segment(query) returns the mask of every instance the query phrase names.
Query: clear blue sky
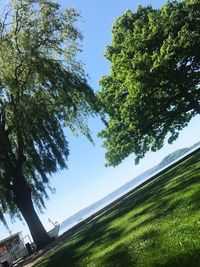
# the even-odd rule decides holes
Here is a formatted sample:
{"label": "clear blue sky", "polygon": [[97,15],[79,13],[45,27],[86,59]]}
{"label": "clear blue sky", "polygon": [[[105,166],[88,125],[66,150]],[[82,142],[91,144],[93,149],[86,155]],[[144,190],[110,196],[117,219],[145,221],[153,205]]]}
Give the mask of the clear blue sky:
{"label": "clear blue sky", "polygon": [[[134,156],[132,155],[116,168],[108,168],[104,167],[105,162],[104,157],[104,149],[101,147],[102,141],[97,138],[97,134],[103,127],[102,123],[97,119],[91,119],[89,123],[95,142],[95,147],[83,136],[73,137],[67,129],[65,132],[70,144],[70,155],[68,163],[69,169],[58,173],[51,178],[52,184],[56,190],[56,194],[50,195],[50,199],[47,203],[47,208],[40,217],[47,230],[52,227],[48,222],[48,218],[54,221],[62,222],[62,221],[76,212],[103,197],[115,189],[149,168],[161,161],[163,157],[177,149],[191,145],[200,140],[200,115],[192,120],[188,127],[181,132],[178,140],[172,145],[165,145],[163,149],[155,153],[148,153],[138,166],[134,166]],[[70,1],[59,0],[58,2],[64,7],[74,7],[81,12],[82,19],[79,23],[79,27],[84,35],[83,46],[83,51],[79,58],[84,62],[86,71],[90,78],[89,83],[95,90],[99,90],[98,82],[104,74],[108,74],[109,70],[109,63],[104,57],[105,48],[111,41],[111,32],[112,26],[117,17],[128,9],[135,10],[139,3],[145,6],[149,4],[156,8],[161,7],[165,1],[161,0],[153,1],[117,0],[68,0]],[[22,231],[24,236],[28,231],[26,225],[21,222],[17,221],[13,224],[8,220],[10,228],[13,232]],[[2,223],[0,223],[0,238],[6,235],[7,233]]]}

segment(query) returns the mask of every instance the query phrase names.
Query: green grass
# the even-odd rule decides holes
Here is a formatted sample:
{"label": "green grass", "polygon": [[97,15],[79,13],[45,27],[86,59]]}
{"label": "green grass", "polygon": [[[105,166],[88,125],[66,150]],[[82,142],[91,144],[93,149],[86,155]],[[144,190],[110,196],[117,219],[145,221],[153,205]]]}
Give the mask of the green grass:
{"label": "green grass", "polygon": [[131,266],[140,267],[200,267],[200,157],[200,152],[187,160],[148,183],[119,203],[102,216],[87,225],[78,233],[72,236],[61,246],[56,250],[47,254],[35,266],[39,267],[43,266],[54,267],[72,267],[76,266],[83,267],[127,267]]}

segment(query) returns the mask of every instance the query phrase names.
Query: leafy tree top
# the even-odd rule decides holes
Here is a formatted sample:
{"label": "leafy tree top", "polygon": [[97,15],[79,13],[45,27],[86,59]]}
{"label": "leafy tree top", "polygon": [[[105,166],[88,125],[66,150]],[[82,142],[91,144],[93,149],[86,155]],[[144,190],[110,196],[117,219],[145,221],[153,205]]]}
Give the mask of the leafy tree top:
{"label": "leafy tree top", "polygon": [[102,104],[104,110],[109,116],[108,122],[104,130],[99,135],[105,139],[104,144],[107,151],[106,154],[108,165],[117,165],[126,157],[133,152],[136,156],[136,163],[150,150],[155,151],[163,146],[166,136],[169,143],[173,142],[178,136],[180,130],[187,125],[193,116],[200,113],[200,92],[199,88],[200,76],[200,6],[199,1],[191,0],[183,1],[168,1],[162,8],[157,10],[149,6],[144,8],[139,6],[135,13],[128,11],[118,18],[113,27],[112,34],[112,44],[107,47],[106,57],[111,63],[110,75],[104,76],[100,82],[102,89],[99,95],[99,100]]}

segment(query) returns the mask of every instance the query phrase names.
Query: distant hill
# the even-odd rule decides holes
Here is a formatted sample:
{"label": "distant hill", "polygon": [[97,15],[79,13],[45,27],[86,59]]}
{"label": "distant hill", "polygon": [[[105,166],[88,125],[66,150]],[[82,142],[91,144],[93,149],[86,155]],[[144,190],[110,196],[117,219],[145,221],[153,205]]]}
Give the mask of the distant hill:
{"label": "distant hill", "polygon": [[92,204],[73,215],[65,220],[61,225],[61,230],[70,225],[76,223],[80,222],[81,220],[92,213],[96,210],[100,209],[106,205],[127,192],[138,185],[142,182],[146,180],[153,174],[163,168],[188,152],[196,147],[200,146],[200,142],[198,142],[191,146],[192,147],[184,148],[180,149],[172,153],[167,156],[157,165],[137,176],[133,179],[117,189],[100,200]]}
{"label": "distant hill", "polygon": [[157,166],[157,167],[161,168],[167,165],[178,158],[191,150],[200,145],[200,142],[198,142],[196,143],[190,147],[180,149],[170,154],[163,159]]}

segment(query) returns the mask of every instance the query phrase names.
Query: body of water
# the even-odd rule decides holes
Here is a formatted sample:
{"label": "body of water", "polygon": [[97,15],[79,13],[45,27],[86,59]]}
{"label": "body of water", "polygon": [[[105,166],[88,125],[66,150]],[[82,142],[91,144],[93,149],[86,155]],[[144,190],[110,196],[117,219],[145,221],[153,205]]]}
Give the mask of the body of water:
{"label": "body of water", "polygon": [[63,221],[60,227],[59,235],[62,235],[63,233],[82,221],[86,219],[119,198],[135,188],[142,183],[153,177],[177,162],[189,155],[200,149],[200,145],[199,144],[195,146],[193,146],[190,148],[184,150],[188,150],[187,151],[179,157],[172,161],[168,164],[163,167],[160,167],[160,164],[152,168],[137,176],[133,179],[119,188],[100,200],[83,209],[72,216]]}

